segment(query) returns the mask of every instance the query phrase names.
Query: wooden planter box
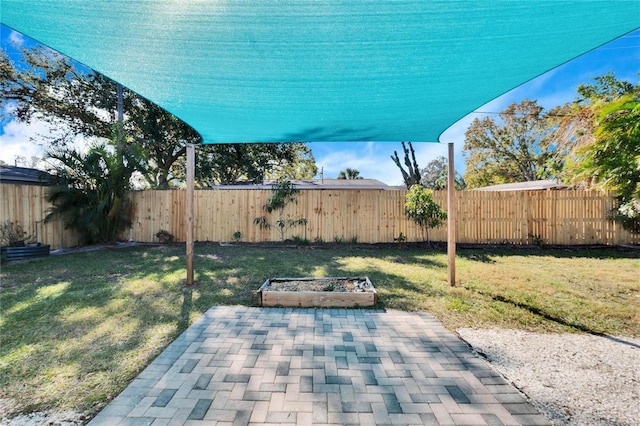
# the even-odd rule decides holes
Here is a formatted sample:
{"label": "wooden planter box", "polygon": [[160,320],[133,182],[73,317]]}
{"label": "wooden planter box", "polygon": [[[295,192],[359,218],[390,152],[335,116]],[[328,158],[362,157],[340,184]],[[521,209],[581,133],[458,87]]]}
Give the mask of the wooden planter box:
{"label": "wooden planter box", "polygon": [[50,245],[34,244],[29,245],[12,247],[14,246],[8,246],[0,248],[0,255],[3,259],[10,260],[19,260],[32,258],[36,257],[40,257],[49,256],[50,252]]}
{"label": "wooden planter box", "polygon": [[[266,307],[365,307],[375,306],[377,300],[377,293],[369,278],[365,277],[338,277],[316,278],[277,278],[267,279],[257,292],[259,306]],[[337,291],[329,290],[335,280],[342,281],[357,282],[364,287],[366,291]],[[278,290],[273,288],[282,283],[299,283],[311,283],[322,289],[313,291],[287,290]]]}

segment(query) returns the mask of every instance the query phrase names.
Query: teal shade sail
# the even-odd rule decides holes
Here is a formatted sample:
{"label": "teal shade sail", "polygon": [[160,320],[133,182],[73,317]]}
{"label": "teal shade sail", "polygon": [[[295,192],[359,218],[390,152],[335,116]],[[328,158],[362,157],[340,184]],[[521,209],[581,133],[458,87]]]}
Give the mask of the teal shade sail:
{"label": "teal shade sail", "polygon": [[207,143],[288,141],[436,141],[442,131],[469,112],[514,87],[604,43],[640,27],[640,0],[473,0],[463,1],[441,0],[397,1],[387,0],[323,1],[301,0],[91,0],[1,0],[2,23],[93,68],[170,111],[194,127]]}

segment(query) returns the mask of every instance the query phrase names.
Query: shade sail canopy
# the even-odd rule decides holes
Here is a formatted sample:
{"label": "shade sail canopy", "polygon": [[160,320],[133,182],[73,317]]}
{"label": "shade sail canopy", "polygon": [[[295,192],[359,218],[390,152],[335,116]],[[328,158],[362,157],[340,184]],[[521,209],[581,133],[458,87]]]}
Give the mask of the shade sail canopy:
{"label": "shade sail canopy", "polygon": [[2,23],[81,62],[155,102],[193,126],[202,135],[205,143],[288,141],[436,141],[440,133],[465,114],[514,87],[601,44],[640,27],[640,1],[499,0],[457,1],[420,0],[392,1],[387,0],[327,1],[277,0],[267,1],[225,0],[103,1],[2,0]]}

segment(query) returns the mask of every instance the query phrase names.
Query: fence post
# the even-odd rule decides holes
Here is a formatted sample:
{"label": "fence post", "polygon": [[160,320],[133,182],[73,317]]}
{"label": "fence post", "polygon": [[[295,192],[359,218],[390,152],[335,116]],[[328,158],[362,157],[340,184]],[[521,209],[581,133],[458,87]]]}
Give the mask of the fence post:
{"label": "fence post", "polygon": [[194,258],[194,197],[195,151],[195,144],[187,144],[186,150],[187,156],[187,174],[186,178],[187,182],[186,195],[186,216],[187,214],[186,223],[186,259],[187,275],[186,284],[190,286],[194,284],[193,256]]}
{"label": "fence post", "polygon": [[456,236],[455,223],[456,210],[455,201],[455,182],[454,159],[454,143],[448,143],[448,170],[447,193],[448,200],[447,205],[448,230],[447,235],[448,268],[448,279],[451,286],[455,286],[455,261],[456,249],[455,234]]}

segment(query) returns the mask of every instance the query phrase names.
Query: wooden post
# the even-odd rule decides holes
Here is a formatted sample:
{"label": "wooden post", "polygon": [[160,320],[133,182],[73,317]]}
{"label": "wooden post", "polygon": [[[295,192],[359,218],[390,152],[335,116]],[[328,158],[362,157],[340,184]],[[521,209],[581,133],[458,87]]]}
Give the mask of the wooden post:
{"label": "wooden post", "polygon": [[448,143],[448,161],[447,200],[447,226],[448,232],[447,239],[448,243],[447,247],[448,257],[448,281],[451,286],[455,286],[455,266],[456,244],[455,240],[456,236],[455,221],[456,212],[455,197],[455,181],[454,158],[454,143]]}
{"label": "wooden post", "polygon": [[122,140],[123,138],[122,132],[123,134],[123,88],[121,84],[117,82],[116,90],[117,88],[117,149],[121,151],[123,144]]}
{"label": "wooden post", "polygon": [[186,151],[187,156],[186,197],[186,216],[186,259],[187,275],[186,284],[189,286],[193,285],[194,281],[193,259],[194,253],[194,192],[195,158],[195,144],[187,144]]}

